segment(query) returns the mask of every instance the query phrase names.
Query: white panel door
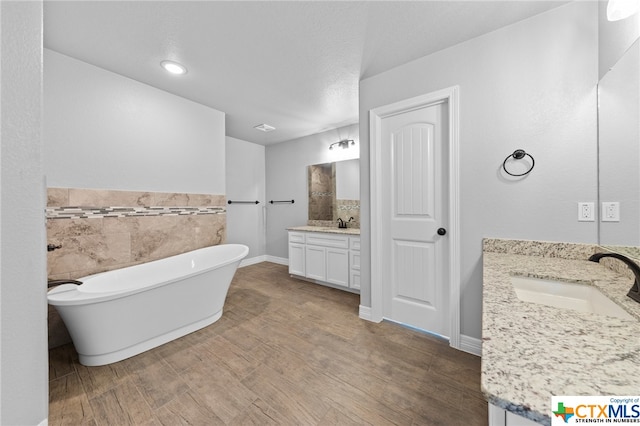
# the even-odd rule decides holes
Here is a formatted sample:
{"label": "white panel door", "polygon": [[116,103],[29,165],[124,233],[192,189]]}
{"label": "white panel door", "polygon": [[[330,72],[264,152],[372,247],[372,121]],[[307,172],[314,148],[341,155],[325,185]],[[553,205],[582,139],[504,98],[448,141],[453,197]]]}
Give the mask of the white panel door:
{"label": "white panel door", "polygon": [[388,229],[381,230],[384,256],[389,260],[391,267],[384,270],[383,288],[383,317],[448,337],[449,333],[448,300],[449,288],[446,273],[448,269],[448,251],[446,235],[438,235],[438,229],[446,230],[447,207],[446,152],[443,148],[443,131],[446,131],[446,109],[442,103],[383,118],[382,123],[382,166],[383,180],[388,186],[383,192],[383,223],[388,224]]}

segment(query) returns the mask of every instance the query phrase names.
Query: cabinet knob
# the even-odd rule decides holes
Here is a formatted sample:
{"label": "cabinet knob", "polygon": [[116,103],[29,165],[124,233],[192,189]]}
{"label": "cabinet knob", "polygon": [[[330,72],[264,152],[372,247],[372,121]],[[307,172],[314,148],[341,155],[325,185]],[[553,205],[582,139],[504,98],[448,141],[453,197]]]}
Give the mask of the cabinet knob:
{"label": "cabinet knob", "polygon": [[440,228],[437,230],[437,234],[442,236],[446,234],[447,232],[445,228]]}

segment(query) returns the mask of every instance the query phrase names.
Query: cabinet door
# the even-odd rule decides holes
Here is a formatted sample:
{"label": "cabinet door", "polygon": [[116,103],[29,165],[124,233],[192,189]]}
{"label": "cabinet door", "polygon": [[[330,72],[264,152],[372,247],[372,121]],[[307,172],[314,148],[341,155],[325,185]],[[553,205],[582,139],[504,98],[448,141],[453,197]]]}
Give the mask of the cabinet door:
{"label": "cabinet door", "polygon": [[346,287],[349,287],[349,253],[347,249],[330,248],[326,248],[327,270],[327,274],[326,281],[330,283]]}
{"label": "cabinet door", "polygon": [[360,251],[350,250],[350,276],[349,287],[353,289],[360,289]]}
{"label": "cabinet door", "polygon": [[352,270],[360,271],[360,251],[353,251],[353,249],[350,253],[350,266]]}
{"label": "cabinet door", "polygon": [[305,276],[305,248],[304,244],[289,243],[289,273],[294,275]]}
{"label": "cabinet door", "polygon": [[305,257],[306,277],[322,281],[326,281],[326,275],[325,248],[321,247],[307,245],[305,248]]}
{"label": "cabinet door", "polygon": [[349,287],[356,290],[360,290],[360,272],[358,271],[351,270],[350,277]]}

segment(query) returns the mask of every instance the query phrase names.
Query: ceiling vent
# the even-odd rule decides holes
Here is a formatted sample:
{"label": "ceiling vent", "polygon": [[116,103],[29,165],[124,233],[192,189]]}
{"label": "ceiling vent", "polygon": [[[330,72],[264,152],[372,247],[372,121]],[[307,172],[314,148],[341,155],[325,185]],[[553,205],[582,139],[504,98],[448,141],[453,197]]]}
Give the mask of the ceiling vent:
{"label": "ceiling vent", "polygon": [[264,124],[261,124],[254,126],[255,127],[253,128],[258,130],[266,133],[275,130],[275,127],[262,123]]}

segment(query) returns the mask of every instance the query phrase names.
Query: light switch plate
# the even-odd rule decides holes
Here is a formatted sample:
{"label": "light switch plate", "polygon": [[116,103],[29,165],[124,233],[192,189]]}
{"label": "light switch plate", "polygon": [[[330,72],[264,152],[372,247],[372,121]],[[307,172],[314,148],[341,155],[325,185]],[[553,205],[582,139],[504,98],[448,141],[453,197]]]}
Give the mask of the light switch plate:
{"label": "light switch plate", "polygon": [[595,217],[594,212],[595,204],[592,202],[578,202],[578,221],[586,221],[590,222],[595,221]]}
{"label": "light switch plate", "polygon": [[602,202],[601,219],[604,222],[620,222],[620,202]]}

